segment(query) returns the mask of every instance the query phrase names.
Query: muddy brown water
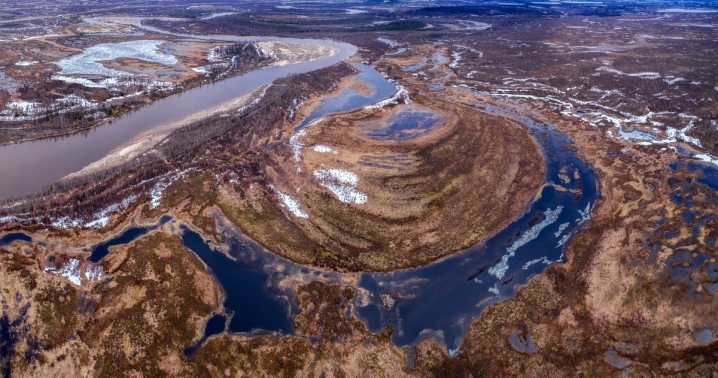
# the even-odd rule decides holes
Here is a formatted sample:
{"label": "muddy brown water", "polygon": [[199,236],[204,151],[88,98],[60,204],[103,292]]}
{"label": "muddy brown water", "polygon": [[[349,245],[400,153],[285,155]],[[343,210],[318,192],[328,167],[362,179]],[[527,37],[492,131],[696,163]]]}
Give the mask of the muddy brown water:
{"label": "muddy brown water", "polygon": [[[321,58],[313,61],[261,69],[165,98],[119,118],[103,124],[87,133],[79,133],[63,138],[34,141],[0,147],[0,200],[34,193],[104,157],[112,151],[141,134],[165,125],[180,122],[198,113],[226,103],[244,95],[249,94],[261,86],[288,75],[304,73],[331,66],[344,60],[356,52],[356,46],[325,40],[303,40],[275,38],[271,40],[286,42],[330,45],[339,48],[339,53],[333,56]],[[201,39],[211,39],[211,36],[195,36]],[[225,36],[218,40],[227,40]]]}

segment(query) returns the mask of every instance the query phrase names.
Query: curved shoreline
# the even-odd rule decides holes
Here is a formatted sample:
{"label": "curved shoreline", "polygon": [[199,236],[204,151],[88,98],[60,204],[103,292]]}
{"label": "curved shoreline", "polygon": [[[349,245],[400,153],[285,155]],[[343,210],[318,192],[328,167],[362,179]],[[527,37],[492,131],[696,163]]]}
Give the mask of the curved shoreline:
{"label": "curved shoreline", "polygon": [[[181,123],[186,117],[193,116],[202,111],[231,101],[250,93],[260,86],[268,84],[281,77],[293,74],[308,72],[333,65],[344,60],[356,52],[356,47],[350,44],[321,40],[309,40],[314,44],[336,48],[336,54],[309,61],[304,61],[289,65],[267,67],[217,82],[212,85],[196,88],[158,100],[149,105],[87,131],[57,140],[45,139],[4,146],[0,147],[0,175],[3,179],[0,183],[0,199],[7,199],[39,191],[45,187],[103,158],[109,153],[143,132],[169,124]],[[290,39],[267,38],[267,40],[294,42]],[[240,83],[248,87],[238,89],[235,85]],[[214,38],[211,36],[198,36],[194,38]],[[27,175],[26,171],[34,171],[33,175]]]}

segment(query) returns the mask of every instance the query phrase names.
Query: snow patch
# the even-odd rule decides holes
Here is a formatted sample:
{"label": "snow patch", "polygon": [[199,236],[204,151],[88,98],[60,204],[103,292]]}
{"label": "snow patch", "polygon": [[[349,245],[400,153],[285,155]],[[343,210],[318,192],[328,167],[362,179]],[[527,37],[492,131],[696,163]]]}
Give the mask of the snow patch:
{"label": "snow patch", "polygon": [[692,156],[692,157],[712,164],[718,166],[718,158],[715,158],[707,154],[697,154]]}
{"label": "snow patch", "polygon": [[269,185],[270,189],[282,200],[282,205],[288,209],[291,213],[300,218],[307,218],[310,216],[306,212],[301,209],[299,202],[292,197],[277,190],[273,185]]}
{"label": "snow patch", "polygon": [[31,66],[36,64],[40,62],[37,61],[19,61],[14,64],[17,66]]}
{"label": "snow patch", "polygon": [[540,258],[528,261],[522,267],[523,270],[527,270],[530,266],[540,263],[542,263],[548,265],[554,262],[550,260],[545,256]]}
{"label": "snow patch", "polygon": [[72,258],[63,266],[59,268],[55,267],[48,267],[44,268],[44,271],[50,273],[64,277],[74,284],[80,286],[82,281],[80,269],[80,262],[78,259]]}
{"label": "snow patch", "polygon": [[101,280],[104,276],[104,270],[102,266],[100,265],[91,265],[86,267],[85,272],[85,276],[88,281],[97,281]]}
{"label": "snow patch", "polygon": [[359,179],[357,175],[352,172],[340,169],[322,169],[324,168],[314,171],[313,176],[319,180],[321,186],[327,189],[337,196],[338,199],[343,202],[348,203],[362,204],[367,202],[368,198],[365,194],[356,190]]}
{"label": "snow patch", "polygon": [[63,75],[71,74],[100,75],[112,77],[126,75],[132,75],[126,72],[107,68],[99,62],[114,60],[120,58],[130,58],[154,62],[162,64],[173,65],[177,64],[177,59],[175,56],[166,54],[159,51],[159,46],[166,42],[158,40],[139,40],[125,42],[100,44],[92,46],[86,49],[82,53],[59,61],[55,64],[59,66]]}
{"label": "snow patch", "polygon": [[338,151],[328,146],[324,145],[316,145],[312,148],[315,152],[324,153],[338,154]]}
{"label": "snow patch", "polygon": [[402,102],[410,105],[411,101],[409,97],[408,92],[402,85],[397,85],[397,90],[392,96],[386,99],[371,105],[366,106],[363,108],[371,110],[376,109],[380,109],[390,105],[398,104]]}

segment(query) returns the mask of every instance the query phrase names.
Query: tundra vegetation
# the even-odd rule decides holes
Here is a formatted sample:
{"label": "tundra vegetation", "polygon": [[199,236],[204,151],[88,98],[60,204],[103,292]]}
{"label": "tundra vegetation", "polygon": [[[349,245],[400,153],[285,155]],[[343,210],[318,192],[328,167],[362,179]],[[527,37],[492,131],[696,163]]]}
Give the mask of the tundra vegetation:
{"label": "tundra vegetation", "polygon": [[[131,0],[119,3],[4,2],[0,19],[0,144],[85,130],[160,97],[228,76],[220,64],[238,55],[242,72],[271,64],[276,59],[249,44],[209,43],[189,47],[177,38],[124,24],[100,25],[81,21],[88,16],[152,16],[144,24],[179,33],[331,38],[358,46],[353,62],[370,64],[406,91],[393,104],[331,115],[303,131],[300,161],[291,147],[296,127],[322,99],[349,88],[371,92],[353,79],[356,71],[348,62],[275,81],[255,103],[185,124],[148,152],[122,165],[54,183],[41,192],[3,201],[0,210],[0,236],[20,231],[34,238],[0,245],[0,371],[5,376],[411,376],[709,376],[718,370],[718,319],[709,315],[718,312],[718,197],[716,190],[718,139],[717,11],[710,2],[692,2],[669,8],[649,3],[481,4],[365,3],[325,4],[161,2]],[[511,297],[492,305],[472,321],[457,351],[447,351],[440,336],[430,335],[402,348],[391,343],[392,327],[372,333],[355,310],[365,299],[356,271],[389,271],[426,264],[487,239],[523,212],[545,183],[563,191],[560,183],[545,182],[544,159],[552,159],[551,151],[541,151],[514,114],[553,125],[580,159],[589,164],[599,178],[601,198],[584,227],[565,245],[565,260],[534,276]],[[196,231],[230,257],[233,251],[222,243],[228,228],[238,229],[270,251],[299,263],[342,274],[340,281],[312,280],[290,284],[287,298],[297,309],[291,334],[222,333],[209,338],[190,356],[183,351],[202,338],[208,319],[221,308],[223,293],[215,277],[177,236],[180,223]],[[155,71],[159,77],[137,75],[121,87],[96,87],[48,79],[60,72],[56,62],[97,44],[160,39],[179,59],[178,66],[129,59],[102,63],[105,67]],[[430,130],[399,142],[374,138],[368,133],[412,106],[430,110],[439,120]],[[93,246],[136,224],[151,224],[166,213],[176,219],[126,245],[113,247],[99,264],[86,260]],[[118,106],[92,107],[115,97],[125,97]],[[403,299],[397,295],[381,299],[389,308]],[[76,77],[98,83],[108,78]]]}

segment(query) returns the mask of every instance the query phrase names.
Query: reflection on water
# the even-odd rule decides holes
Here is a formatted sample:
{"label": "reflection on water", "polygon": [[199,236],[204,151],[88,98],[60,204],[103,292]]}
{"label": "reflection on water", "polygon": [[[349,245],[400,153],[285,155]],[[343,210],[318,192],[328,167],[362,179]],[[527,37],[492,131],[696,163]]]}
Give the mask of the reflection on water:
{"label": "reflection on water", "polygon": [[320,105],[315,108],[294,130],[298,131],[313,121],[317,119],[333,113],[347,112],[361,108],[384,99],[392,95],[397,89],[394,85],[389,82],[377,71],[373,68],[369,66],[361,64],[352,64],[359,72],[354,80],[365,84],[370,93],[360,93],[352,88],[347,88],[343,90],[335,96],[323,99]]}
{"label": "reflection on water", "polygon": [[399,113],[390,116],[385,122],[378,123],[374,122],[365,125],[365,134],[373,139],[382,140],[393,140],[398,141],[412,139],[428,134],[442,119],[439,115],[427,109],[413,106],[403,108]]}
{"label": "reflection on water", "polygon": [[[554,131],[550,125],[538,125],[526,116],[519,120],[529,127],[547,155],[546,182],[560,184],[569,190],[558,192],[553,185],[544,187],[539,198],[525,215],[484,243],[473,247],[459,254],[420,268],[384,274],[363,274],[360,286],[373,293],[371,305],[358,310],[373,332],[392,324],[394,328],[393,341],[399,345],[413,344],[424,332],[433,331],[443,336],[449,350],[455,350],[465,335],[469,322],[491,304],[514,295],[518,285],[526,283],[530,277],[543,271],[548,265],[562,260],[565,246],[588,216],[590,209],[599,197],[596,178],[592,170],[581,162],[566,146],[570,142],[568,138]],[[388,309],[382,307],[379,299],[381,294],[392,295],[396,300],[395,307]],[[568,184],[560,180],[559,174],[563,166],[576,174]],[[502,109],[490,107],[486,111],[502,114]],[[516,118],[521,114],[505,114]]]}

